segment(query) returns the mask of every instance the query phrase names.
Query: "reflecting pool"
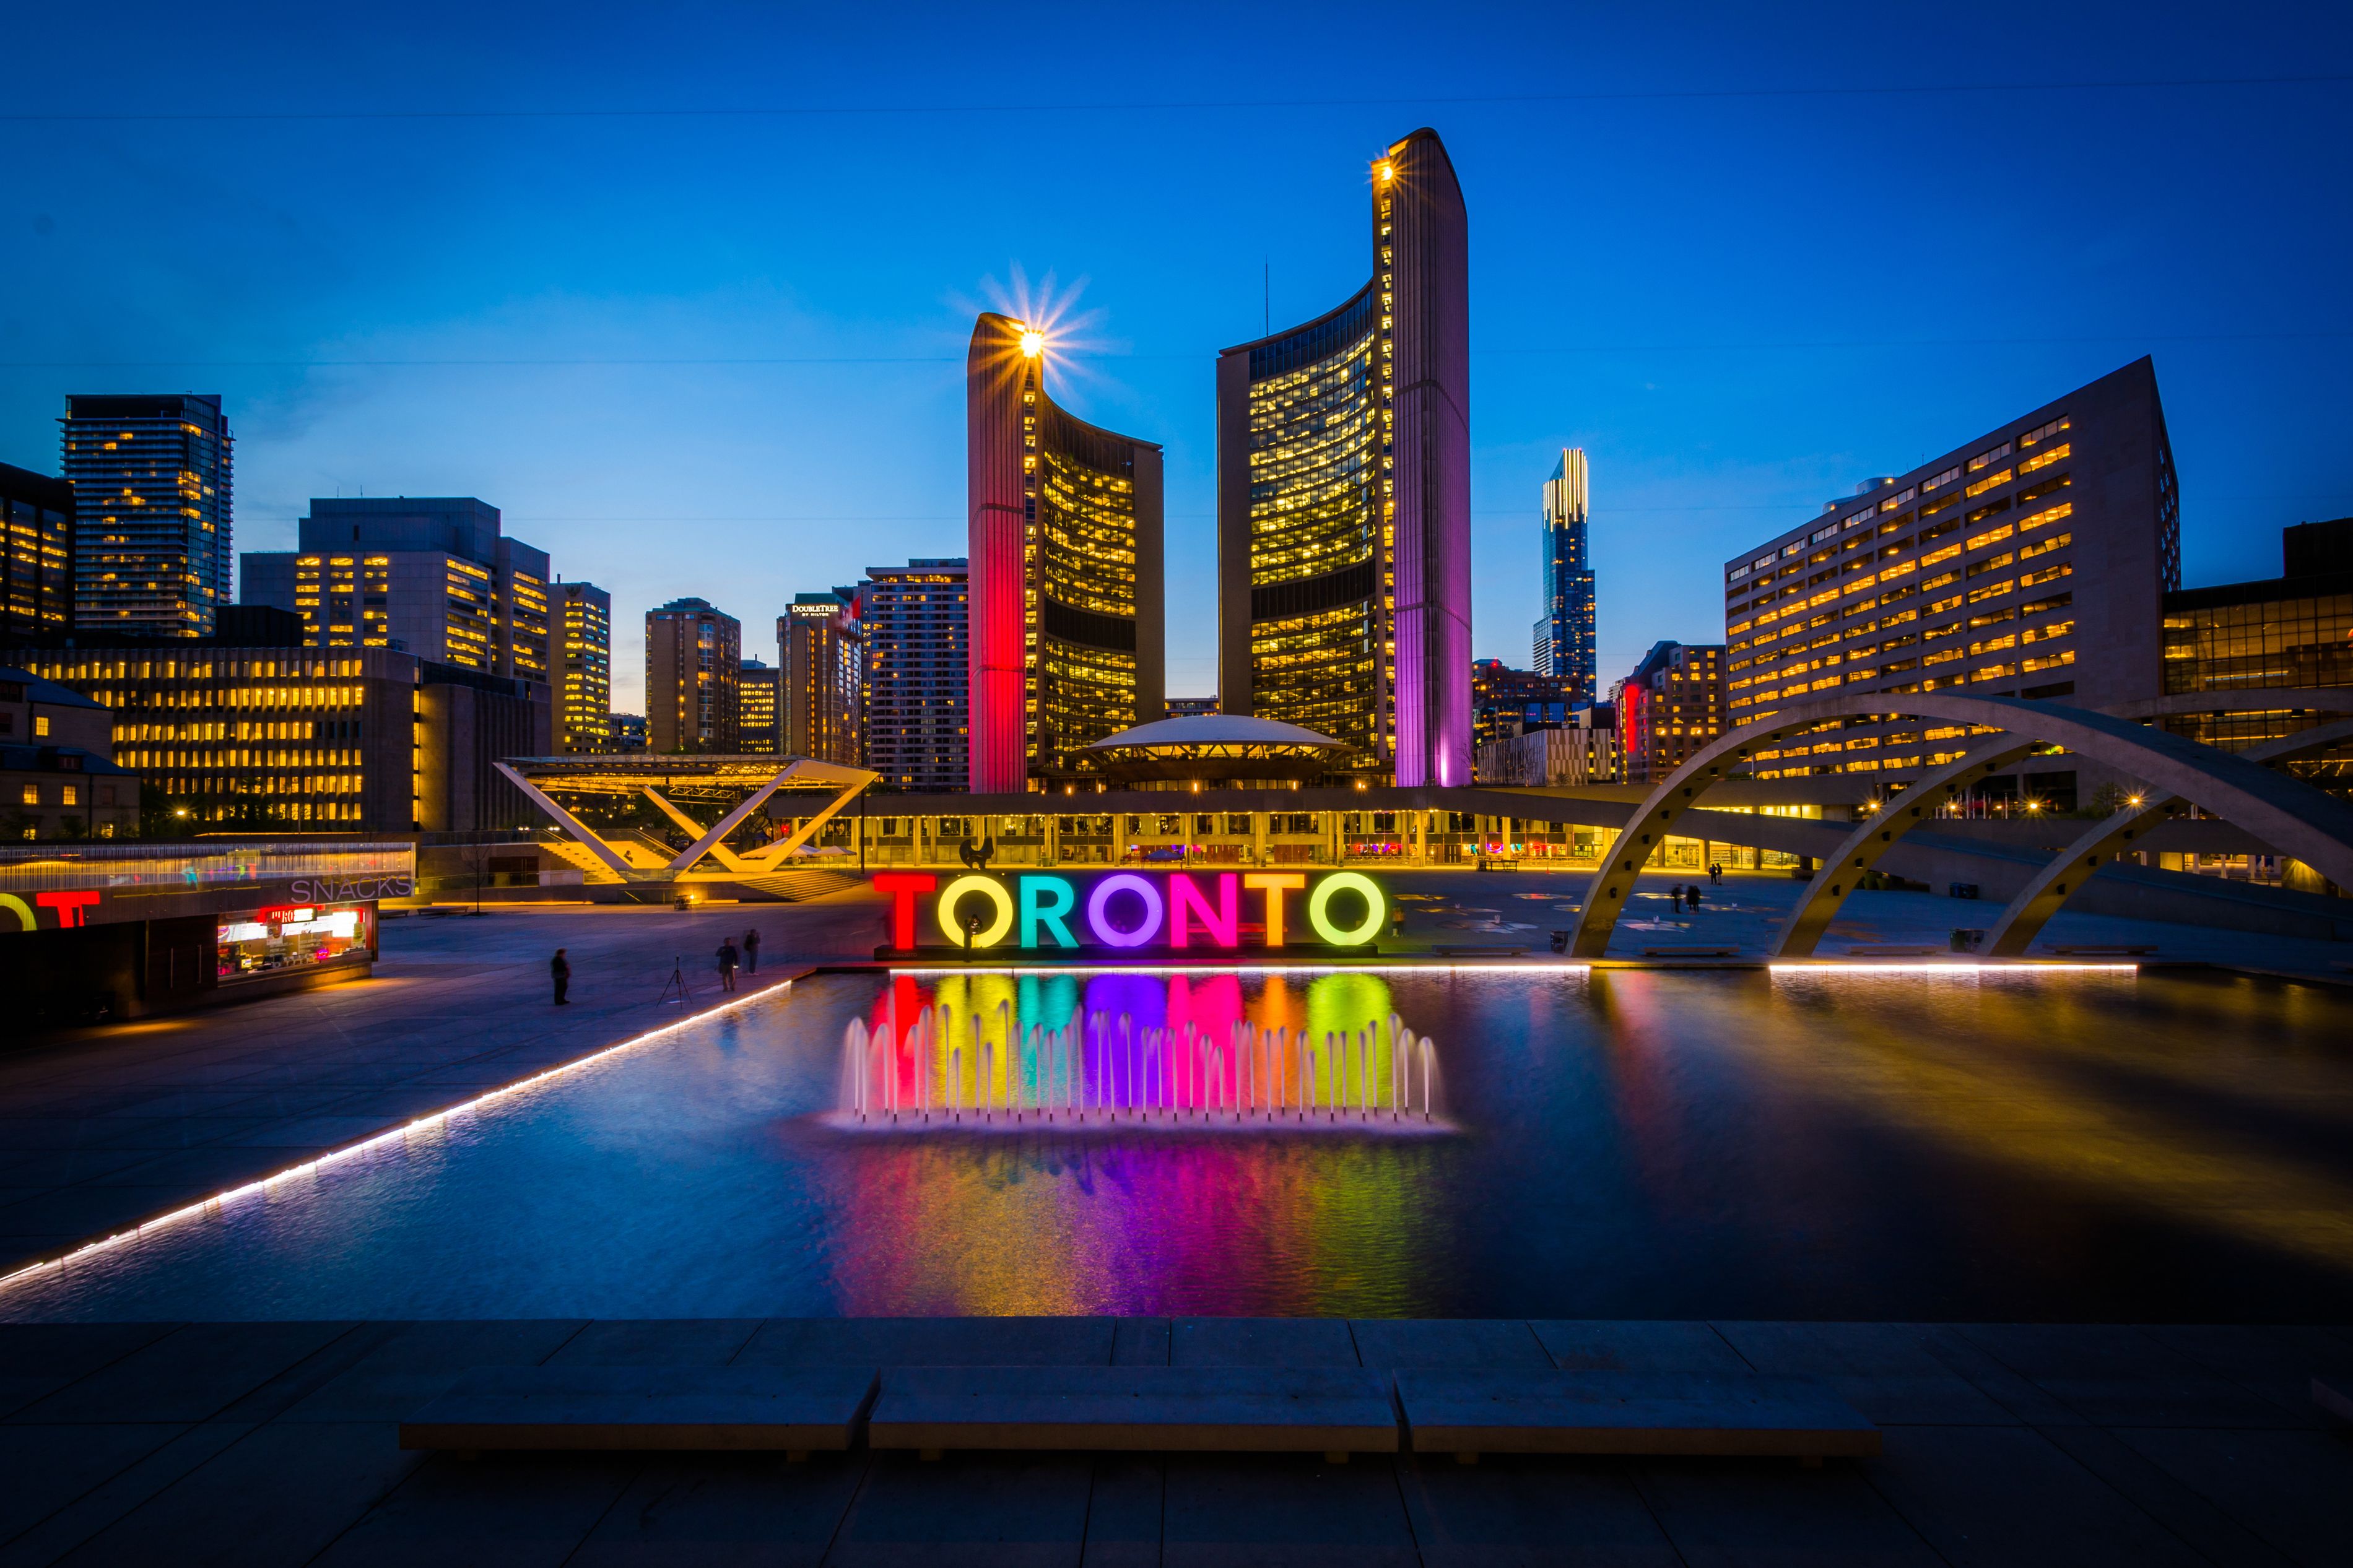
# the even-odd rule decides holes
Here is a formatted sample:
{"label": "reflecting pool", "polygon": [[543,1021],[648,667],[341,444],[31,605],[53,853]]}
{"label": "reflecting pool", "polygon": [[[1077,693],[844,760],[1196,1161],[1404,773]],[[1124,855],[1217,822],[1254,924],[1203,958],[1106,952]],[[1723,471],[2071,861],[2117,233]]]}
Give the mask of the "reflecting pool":
{"label": "reflecting pool", "polygon": [[[1512,972],[1399,970],[1175,977],[1150,973],[830,975],[663,1037],[0,1291],[5,1318],[182,1319],[1043,1313],[2343,1321],[2353,1304],[2353,1010],[2341,992],[2209,973]],[[890,1031],[894,1098],[1029,1116],[1020,1126],[939,1123],[886,1137],[840,1122],[857,1095],[847,1042]],[[1365,1112],[1355,1125],[1228,1125],[1208,1115],[1280,1082]],[[1404,1033],[1434,1041],[1436,1129],[1404,1137],[1385,1124]],[[1072,1081],[1121,1085],[1145,1121],[1043,1120]],[[1160,1047],[1116,1081],[1085,1027],[1099,1016]],[[1077,1020],[1079,1055],[1022,1047]],[[1260,1043],[1308,1040],[1271,1064]]]}

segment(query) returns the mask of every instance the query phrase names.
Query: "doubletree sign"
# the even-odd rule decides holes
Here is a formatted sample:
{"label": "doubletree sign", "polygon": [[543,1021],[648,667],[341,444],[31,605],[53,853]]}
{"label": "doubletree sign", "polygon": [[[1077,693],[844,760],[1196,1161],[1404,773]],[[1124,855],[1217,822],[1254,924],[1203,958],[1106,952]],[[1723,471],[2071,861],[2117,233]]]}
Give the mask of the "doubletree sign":
{"label": "doubletree sign", "polygon": [[[878,872],[873,885],[892,897],[892,951],[919,952],[933,931],[951,949],[1013,949],[1043,956],[1108,950],[1123,953],[1154,950],[1196,954],[1240,951],[1247,932],[1270,951],[1304,944],[1361,950],[1375,941],[1388,917],[1388,901],[1378,882],[1356,871],[1337,871],[1311,876],[1305,872],[1112,873],[1084,884],[1058,873],[966,874],[945,882],[927,873]],[[929,931],[924,930],[918,901],[931,903]]]}

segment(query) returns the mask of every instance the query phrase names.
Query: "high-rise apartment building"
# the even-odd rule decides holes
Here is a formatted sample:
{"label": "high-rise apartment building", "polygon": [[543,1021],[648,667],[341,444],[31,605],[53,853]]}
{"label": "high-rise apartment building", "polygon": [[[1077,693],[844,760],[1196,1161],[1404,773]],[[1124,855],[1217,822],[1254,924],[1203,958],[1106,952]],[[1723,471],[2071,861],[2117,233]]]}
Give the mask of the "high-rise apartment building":
{"label": "high-rise apartment building", "polygon": [[779,748],[786,754],[856,767],[861,756],[864,661],[862,629],[854,611],[855,589],[839,588],[831,592],[798,594],[776,626],[783,675],[778,710]]}
{"label": "high-rise apartment building", "polygon": [[742,660],[738,679],[739,725],[737,752],[744,754],[777,754],[780,751],[781,670],[754,658]]}
{"label": "high-rise apartment building", "polygon": [[858,596],[864,641],[863,715],[864,766],[879,774],[885,786],[915,792],[943,793],[965,790],[968,782],[969,673],[967,561],[962,558],[917,558],[902,567],[869,567]]}
{"label": "high-rise apartment building", "polygon": [[740,751],[738,681],[742,661],[740,623],[702,599],[687,596],[646,613],[646,693],[649,747],[655,753],[702,752],[735,755]]}
{"label": "high-rise apartment building", "polygon": [[1543,610],[1533,629],[1533,670],[1562,680],[1572,702],[1592,703],[1597,694],[1597,668],[1594,580],[1588,551],[1588,476],[1585,454],[1581,449],[1567,448],[1543,489],[1539,585]]}
{"label": "high-rise apartment building", "polygon": [[1725,649],[1722,645],[1690,646],[1665,640],[1654,645],[1631,674],[1613,686],[1611,701],[1618,727],[1618,764],[1622,783],[1656,784],[1727,728],[1725,679]]}
{"label": "high-rise apartment building", "polygon": [[63,425],[63,477],[75,487],[75,625],[81,629],[169,637],[202,637],[213,632],[216,608],[232,599],[232,440],[217,395],[69,395]]}
{"label": "high-rise apartment building", "polygon": [[1339,307],[1297,328],[1223,352],[1217,370],[1220,700],[1224,711],[1296,723],[1346,743],[1352,770],[1407,786],[1466,784],[1472,777],[1467,314],[1467,220],[1456,175],[1435,132],[1421,130],[1390,147],[1369,170],[1371,280]]}
{"label": "high-rise apartment building", "polygon": [[1053,404],[1043,381],[1049,346],[1041,331],[993,312],[977,320],[968,353],[967,389],[971,628],[970,787],[976,792],[1017,792],[1069,778],[1091,764],[1082,750],[1113,732],[1162,717],[1164,690],[1162,452],[1158,446],[1085,424]]}
{"label": "high-rise apartment building", "polygon": [[557,701],[560,750],[568,753],[597,753],[616,750],[611,709],[611,616],[609,594],[591,583],[562,582],[557,584],[561,605],[560,650],[550,661],[560,668]]}
{"label": "high-rise apartment building", "polygon": [[245,553],[241,564],[241,600],[292,610],[304,616],[306,644],[314,647],[388,647],[432,660],[505,677],[550,682],[561,662],[551,647],[551,573],[547,553],[502,534],[500,510],[473,498],[314,498],[298,527],[298,551]]}
{"label": "high-rise apartment building", "polygon": [[[1836,692],[1924,693],[1949,689],[2105,709],[2160,694],[2162,597],[2179,586],[2179,502],[2172,460],[2151,361],[2143,358],[1898,476],[1873,480],[1725,566],[1729,712],[1735,726],[1765,718],[1790,702]],[[1965,725],[1866,716],[1845,720],[1755,752],[1758,778],[1851,772],[1904,774],[1959,757],[1968,746]],[[2031,793],[2054,801],[2089,793],[2110,776],[2080,777],[2076,760],[2043,757],[1976,786],[1989,797]]]}
{"label": "high-rise apartment building", "polygon": [[72,630],[74,611],[73,542],[75,507],[74,490],[68,481],[0,463],[0,647],[62,638]]}

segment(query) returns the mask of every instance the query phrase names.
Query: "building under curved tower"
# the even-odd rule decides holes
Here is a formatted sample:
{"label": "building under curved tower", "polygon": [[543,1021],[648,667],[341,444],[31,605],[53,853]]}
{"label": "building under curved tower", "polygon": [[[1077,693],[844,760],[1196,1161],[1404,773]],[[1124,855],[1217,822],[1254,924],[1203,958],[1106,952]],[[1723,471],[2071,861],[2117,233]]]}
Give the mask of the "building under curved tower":
{"label": "building under curved tower", "polygon": [[1106,736],[1163,717],[1163,469],[1159,446],[1091,426],[1059,408],[1047,395],[1043,375],[1049,346],[1042,331],[997,313],[985,313],[976,322],[967,373],[970,593],[970,789],[976,793],[1014,793],[1082,776],[1095,766],[1082,750]]}
{"label": "building under curved tower", "polygon": [[1217,367],[1220,699],[1222,710],[1292,722],[1345,742],[1357,772],[1405,786],[1463,786],[1472,781],[1466,212],[1456,176],[1438,134],[1424,128],[1391,146],[1369,169],[1371,275],[1366,286],[1328,313],[1283,332],[1224,351]]}

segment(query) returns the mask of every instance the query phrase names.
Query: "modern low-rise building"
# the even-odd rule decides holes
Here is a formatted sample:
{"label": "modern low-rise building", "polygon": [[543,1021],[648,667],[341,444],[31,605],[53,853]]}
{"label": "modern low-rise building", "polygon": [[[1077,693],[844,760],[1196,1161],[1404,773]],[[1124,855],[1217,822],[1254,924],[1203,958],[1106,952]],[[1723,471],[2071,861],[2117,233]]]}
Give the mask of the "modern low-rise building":
{"label": "modern low-rise building", "polygon": [[1588,704],[1573,710],[1568,723],[1525,731],[1482,744],[1477,752],[1478,782],[1481,785],[1572,787],[1620,783],[1615,710],[1606,704]]}
{"label": "modern low-rise building", "polygon": [[862,714],[864,766],[880,774],[884,788],[944,793],[964,789],[968,780],[969,678],[968,562],[964,558],[916,558],[902,567],[869,567],[857,595],[863,641]]}
{"label": "modern low-rise building", "polygon": [[547,685],[426,661],[390,649],[234,646],[213,640],[81,639],[72,647],[26,650],[16,657],[25,668],[110,710],[114,761],[140,778],[149,837],[226,831],[368,833],[475,832],[536,825],[533,809],[491,765],[508,756],[545,754],[554,731]]}
{"label": "modern low-rise building", "polygon": [[649,750],[649,734],[647,718],[641,715],[615,712],[612,716],[613,742],[611,749],[614,752],[627,754],[641,753]]}
{"label": "modern low-rise building", "polygon": [[777,717],[779,749],[784,754],[857,767],[863,753],[862,737],[864,659],[862,629],[856,614],[856,589],[844,587],[828,592],[798,594],[776,626],[782,667]]}
{"label": "modern low-rise building", "polygon": [[390,647],[429,661],[522,679],[551,681],[562,661],[551,647],[552,579],[547,553],[504,535],[500,509],[470,498],[315,498],[299,525],[297,551],[247,552],[241,560],[241,602],[274,605],[303,616],[306,647]]}
{"label": "modern low-rise building", "polygon": [[1611,705],[1616,716],[1618,764],[1620,782],[1648,784],[1661,782],[1707,742],[1726,730],[1725,650],[1722,645],[1689,646],[1665,640],[1654,645],[1631,673],[1613,687]]}
{"label": "modern low-rise building", "polygon": [[74,629],[181,637],[204,637],[215,631],[215,610],[233,597],[233,440],[217,395],[70,395],[62,424],[62,475],[74,488]]}
{"label": "modern low-rise building", "polygon": [[566,753],[589,754],[615,751],[611,693],[611,629],[609,593],[590,583],[558,581],[561,650],[550,657],[555,679],[560,747]]}
{"label": "modern low-rise building", "polygon": [[1172,697],[1166,699],[1165,706],[1167,718],[1203,717],[1219,712],[1219,699],[1214,695],[1203,697]]}
{"label": "modern low-rise building", "polygon": [[69,481],[0,463],[0,647],[59,639],[72,629],[74,612],[74,491]]}
{"label": "modern low-rise building", "polygon": [[702,599],[685,596],[646,613],[646,695],[649,748],[658,753],[701,752],[733,755],[740,750],[738,684],[742,662],[740,622]]}
{"label": "modern low-rise building", "polygon": [[[1809,522],[1778,534],[1725,565],[1728,709],[1735,726],[1763,719],[1792,702],[1836,692],[1916,693],[1951,689],[2110,709],[2159,693],[2161,602],[2179,583],[2179,503],[2172,460],[2152,363],[2146,357],[2001,425],[1901,475],[1870,480]],[[1964,727],[1881,716],[1842,720],[1755,753],[1759,779],[1843,772],[1905,775],[1958,756],[1967,747]],[[1977,786],[1988,796],[2029,795],[2063,807],[2090,786],[2072,759],[2040,758]]]}
{"label": "modern low-rise building", "polygon": [[971,619],[970,787],[979,792],[1036,789],[1076,777],[1093,765],[1085,748],[1111,734],[1161,718],[1164,704],[1163,464],[1160,446],[1082,422],[1053,402],[1044,380],[1050,347],[1041,330],[995,313],[983,313],[976,322],[966,362]]}
{"label": "modern low-rise building", "polygon": [[1310,322],[1222,352],[1217,366],[1219,694],[1224,713],[1290,722],[1342,742],[1359,776],[1405,786],[1463,786],[1472,773],[1467,220],[1460,184],[1437,133],[1421,129],[1391,146],[1368,168],[1370,279],[1346,300]]}
{"label": "modern low-rise building", "polygon": [[139,779],[113,761],[113,721],[106,707],[26,669],[0,665],[0,840],[113,839],[137,837],[140,826]]}

